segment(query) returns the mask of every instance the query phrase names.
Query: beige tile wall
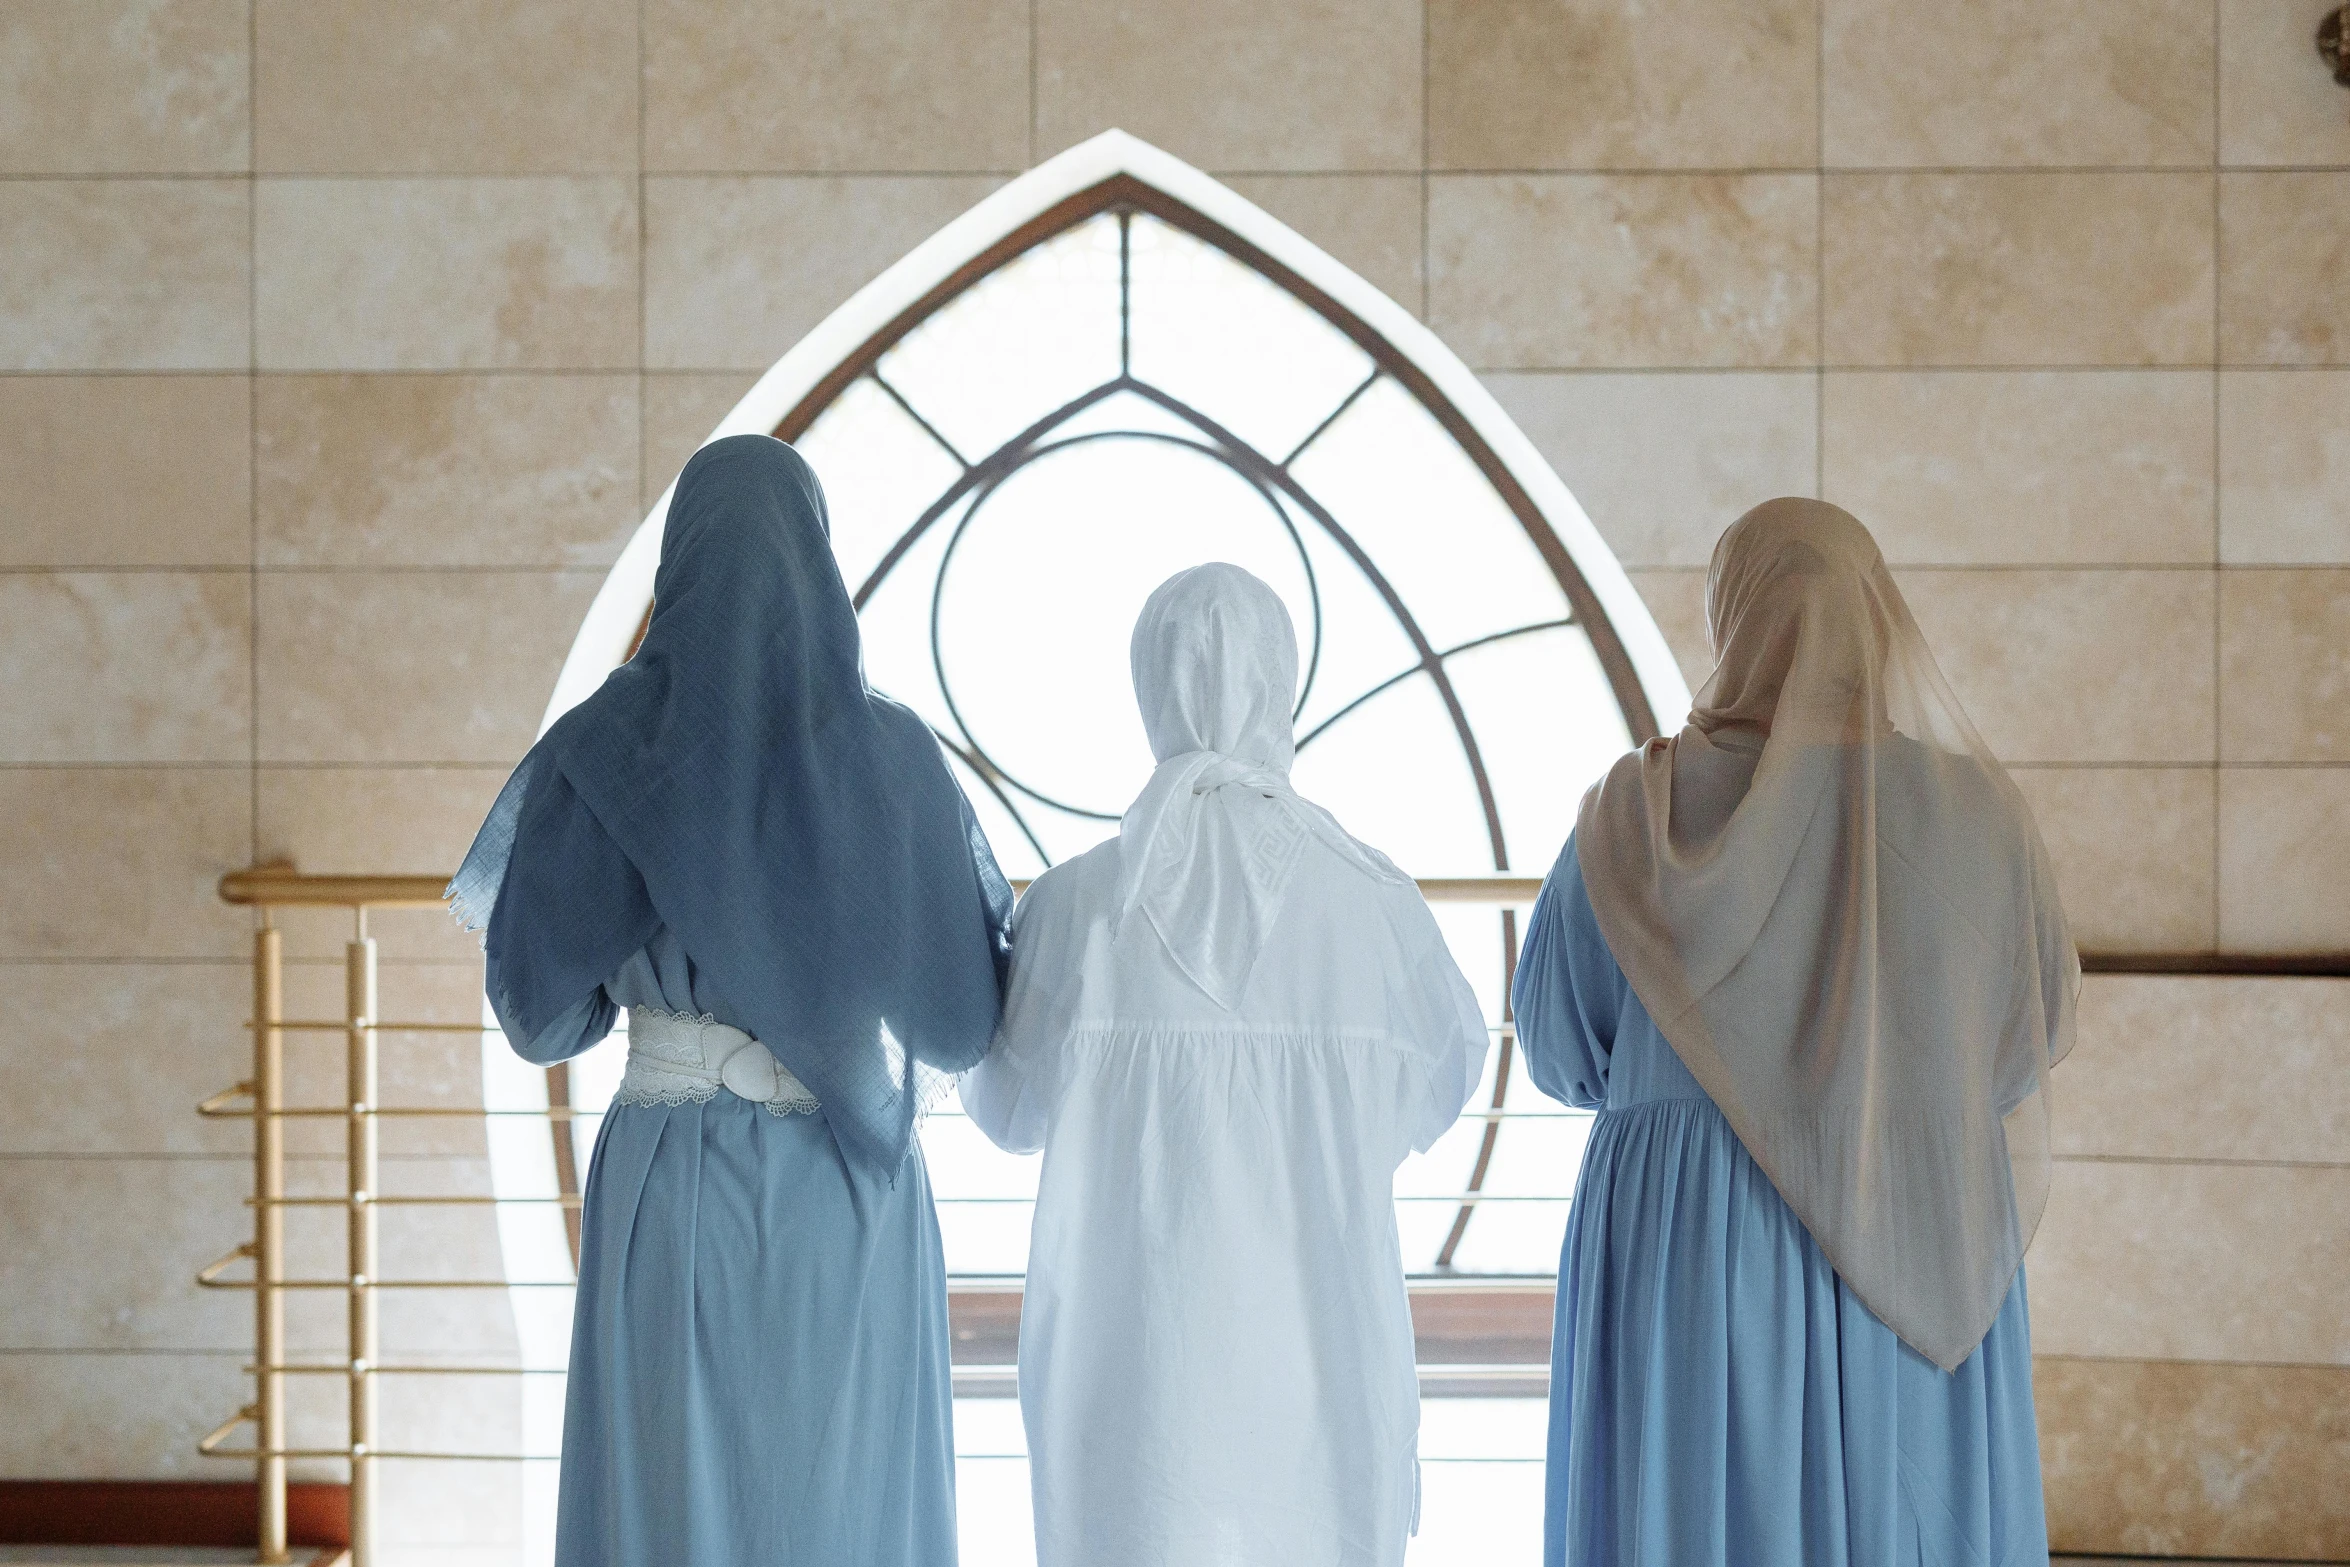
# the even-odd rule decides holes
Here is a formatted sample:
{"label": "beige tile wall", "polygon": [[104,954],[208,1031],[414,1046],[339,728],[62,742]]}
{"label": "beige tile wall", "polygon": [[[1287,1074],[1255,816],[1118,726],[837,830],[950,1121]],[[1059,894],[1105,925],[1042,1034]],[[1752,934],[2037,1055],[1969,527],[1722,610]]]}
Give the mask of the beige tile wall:
{"label": "beige tile wall", "polygon": [[[1473,364],[1565,476],[1626,564],[1695,683],[1705,672],[1701,570],[1720,526],[1769,493],[1824,493],[1876,526],[1955,683],[2039,810],[2083,941],[2106,950],[2342,951],[2350,930],[2350,96],[2326,80],[2307,41],[2327,0],[1952,0],[1927,23],[1895,0],[1220,0],[1177,8],[1125,0],[417,0],[0,0],[0,821],[0,966],[29,995],[0,1066],[0,1253],[47,1244],[58,1203],[102,1231],[149,1204],[172,1279],[217,1224],[236,1144],[183,1109],[236,1072],[247,923],[212,896],[219,871],[265,854],[351,871],[445,867],[530,733],[585,601],[646,505],[754,376],[858,285],[1009,175],[1111,124],[1219,173],[1422,315]],[[2163,1477],[2230,1475],[2281,1440],[2303,1473],[2350,1494],[2341,1434],[2278,1438],[2272,1424],[2339,1394],[2350,1349],[2324,1333],[2325,1257],[2255,1244],[2263,1297],[2225,1274],[2149,1290],[2092,1331],[2083,1269],[2147,1267],[2196,1223],[2218,1243],[2327,1223],[2327,1178],[2237,1173],[2204,1148],[2193,1167],[2068,1165],[2048,1254],[2050,1488],[2073,1545],[2350,1552],[2350,1519],[2248,1522]],[[0,1318],[0,1396],[49,1413],[0,1455],[6,1473],[190,1473],[184,1442],[227,1394],[238,1333],[180,1287],[111,1279],[61,1259],[56,1300]],[[2279,1082],[2342,1066],[2291,1007],[2255,1029],[2183,981],[2130,1027],[2184,1100],[2237,1069],[2239,1037],[2282,1035]],[[379,923],[422,987],[465,993],[472,949],[426,915]],[[2097,1134],[2142,1150],[2180,1118],[2105,1075]],[[56,1417],[67,1388],[123,1420],[104,1442]],[[294,954],[332,962],[340,928],[289,921]],[[417,1064],[419,1094],[466,1092],[466,1061]],[[80,996],[98,1023],[66,1037],[29,1021]]]}

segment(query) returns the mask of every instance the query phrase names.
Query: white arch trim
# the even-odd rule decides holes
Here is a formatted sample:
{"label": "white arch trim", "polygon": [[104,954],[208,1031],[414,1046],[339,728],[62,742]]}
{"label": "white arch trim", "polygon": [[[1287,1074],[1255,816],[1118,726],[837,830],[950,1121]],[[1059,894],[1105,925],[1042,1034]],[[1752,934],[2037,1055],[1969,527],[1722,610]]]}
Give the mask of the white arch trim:
{"label": "white arch trim", "polygon": [[[773,431],[817,384],[879,331],[971,259],[1060,201],[1121,173],[1184,203],[1248,241],[1350,310],[1428,376],[1507,468],[1557,534],[1619,638],[1664,733],[1676,731],[1689,707],[1690,693],[1676,661],[1643,601],[1571,492],[1468,367],[1428,328],[1351,269],[1212,177],[1126,132],[1111,129],[1059,155],[1001,187],[918,246],[846,301],[770,368],[705,440]],[[673,480],[635,533],[591,604],[542,719],[541,732],[595,689],[627,652],[650,598]]]}

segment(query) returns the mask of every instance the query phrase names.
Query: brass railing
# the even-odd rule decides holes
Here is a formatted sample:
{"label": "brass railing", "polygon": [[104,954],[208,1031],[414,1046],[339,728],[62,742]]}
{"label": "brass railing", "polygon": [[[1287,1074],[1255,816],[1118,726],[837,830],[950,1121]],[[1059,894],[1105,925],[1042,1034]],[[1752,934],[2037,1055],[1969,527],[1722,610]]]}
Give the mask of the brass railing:
{"label": "brass railing", "polygon": [[[390,1021],[379,1016],[376,942],[367,929],[371,910],[440,908],[446,879],[438,876],[313,876],[276,864],[230,873],[219,884],[225,902],[255,908],[251,1077],[202,1102],[199,1115],[253,1121],[253,1239],[199,1271],[204,1288],[254,1292],[254,1400],[202,1438],[198,1449],[208,1456],[251,1458],[257,1478],[260,1561],[287,1562],[287,1462],[309,1458],[344,1462],[350,1473],[349,1552],[353,1567],[371,1567],[381,1510],[377,1465],[383,1459],[509,1460],[529,1455],[388,1450],[379,1442],[378,1382],[385,1375],[559,1375],[525,1366],[382,1363],[378,1295],[385,1290],[481,1290],[568,1286],[568,1281],[408,1280],[382,1278],[378,1214],[390,1206],[466,1207],[504,1203],[578,1205],[576,1182],[555,1197],[387,1196],[380,1191],[380,1126],[388,1119],[523,1116],[568,1122],[577,1112],[556,1098],[544,1109],[401,1107],[381,1103],[379,1049],[386,1038],[484,1033],[481,1023]],[[1414,1307],[1424,1341],[1477,1343],[1547,1339],[1548,1281],[1495,1279],[1414,1286]],[[283,938],[276,913],[296,908],[347,910],[354,926],[345,950],[344,1016],[327,1020],[285,1016]],[[299,1119],[343,1121],[347,1187],[337,1196],[290,1196],[286,1189],[285,1125]],[[337,1375],[349,1381],[348,1431],[343,1445],[303,1449],[288,1445],[287,1378]],[[344,1209],[346,1266],[340,1278],[289,1278],[286,1272],[284,1213],[300,1207]],[[286,1300],[295,1291],[341,1291],[347,1298],[346,1349],[340,1361],[298,1362],[287,1352]],[[285,1040],[299,1034],[336,1034],[343,1038],[345,1092],[338,1105],[285,1104]],[[2159,957],[2086,956],[2091,971],[2344,973],[2340,956],[2282,961],[2170,953]],[[1003,1358],[1016,1331],[1017,1279],[955,1281],[955,1303]],[[1540,890],[1539,878],[1497,874],[1421,879],[1420,889],[1431,902],[1524,908]],[[1423,1367],[1432,1379],[1498,1384],[1540,1378],[1534,1362],[1488,1365],[1482,1353],[1473,1361]],[[1496,1101],[1463,1117],[1486,1122],[1488,1146],[1500,1120],[1531,1112],[1505,1111]],[[1471,1206],[1496,1199],[1473,1178],[1468,1191],[1431,1198]],[[959,1386],[968,1370],[980,1382],[1003,1381],[1009,1366],[957,1366]],[[232,1434],[247,1424],[255,1431],[251,1446],[228,1446]],[[1506,1018],[1497,1031],[1507,1046],[1515,1032]],[[249,1260],[250,1278],[224,1276]]]}
{"label": "brass railing", "polygon": [[[377,944],[367,928],[370,911],[442,907],[445,876],[309,876],[283,863],[230,872],[219,883],[224,901],[256,909],[261,919],[254,937],[251,1077],[201,1102],[200,1116],[253,1122],[253,1238],[198,1272],[200,1287],[254,1293],[254,1399],[200,1439],[198,1451],[210,1457],[251,1459],[257,1480],[259,1560],[288,1562],[288,1461],[314,1458],[346,1463],[350,1473],[349,1554],[353,1567],[370,1567],[382,1511],[377,1465],[381,1459],[491,1460],[518,1455],[389,1450],[379,1438],[379,1378],[434,1374],[527,1375],[524,1367],[383,1364],[380,1353],[379,1295],[385,1290],[470,1290],[524,1287],[506,1279],[396,1280],[382,1277],[378,1216],[385,1207],[557,1202],[576,1206],[576,1192],[548,1198],[386,1196],[380,1189],[380,1127],[388,1119],[519,1115],[568,1120],[568,1106],[522,1110],[385,1106],[381,1101],[380,1048],[387,1038],[482,1033],[481,1024],[386,1020],[379,1013]],[[348,910],[354,924],[345,951],[345,1006],[340,1019],[289,1018],[285,1015],[283,935],[276,914],[295,908]],[[339,1120],[345,1125],[346,1185],[340,1196],[291,1196],[286,1189],[285,1126],[300,1119]],[[348,1381],[348,1430],[342,1446],[305,1448],[289,1445],[287,1378],[332,1375]],[[335,1291],[347,1296],[346,1354],[331,1362],[296,1362],[286,1346],[286,1300],[295,1291]],[[345,1091],[340,1104],[289,1105],[285,1101],[285,1042],[300,1034],[340,1034],[345,1056]],[[287,1277],[284,1215],[301,1207],[345,1210],[345,1268],[340,1278]],[[1421,888],[1430,901],[1508,906],[1531,903],[1540,879],[1495,875],[1424,879]],[[251,1445],[230,1446],[232,1434],[250,1425]],[[226,1276],[249,1261],[250,1278]]]}
{"label": "brass railing", "polygon": [[[510,1289],[509,1280],[399,1280],[383,1278],[378,1215],[387,1206],[470,1206],[501,1201],[481,1196],[387,1196],[380,1190],[380,1128],[384,1120],[551,1113],[384,1105],[381,1101],[380,1047],[384,1039],[482,1033],[482,1024],[386,1020],[378,1008],[378,945],[367,929],[371,910],[440,907],[444,878],[303,876],[288,866],[267,866],[222,877],[221,896],[261,914],[254,941],[251,1077],[201,1102],[198,1114],[253,1122],[253,1239],[199,1271],[196,1283],[207,1289],[250,1290],[254,1296],[254,1399],[203,1437],[197,1446],[207,1456],[253,1460],[258,1492],[258,1560],[273,1563],[290,1561],[286,1496],[289,1460],[329,1458],[349,1466],[349,1557],[354,1567],[370,1567],[381,1513],[379,1459],[499,1459],[516,1455],[389,1451],[379,1441],[379,1378],[407,1374],[521,1375],[524,1367],[384,1364],[380,1356],[380,1293],[387,1290]],[[354,922],[345,952],[344,1016],[327,1020],[285,1016],[283,938],[275,913],[293,907],[346,909]],[[285,1124],[296,1119],[340,1119],[344,1125],[346,1180],[341,1196],[292,1196],[286,1190]],[[348,1382],[348,1430],[340,1446],[300,1448],[289,1445],[287,1378],[338,1375]],[[298,1034],[340,1034],[344,1051],[344,1095],[339,1105],[288,1105],[285,1101],[285,1041]],[[285,1325],[287,1295],[296,1291],[340,1291],[347,1299],[345,1355],[338,1361],[301,1362],[289,1355]],[[340,1278],[287,1277],[284,1214],[295,1207],[345,1210],[345,1268]],[[247,1424],[254,1429],[250,1446],[229,1446],[232,1434]],[[249,1260],[250,1278],[224,1276]]]}

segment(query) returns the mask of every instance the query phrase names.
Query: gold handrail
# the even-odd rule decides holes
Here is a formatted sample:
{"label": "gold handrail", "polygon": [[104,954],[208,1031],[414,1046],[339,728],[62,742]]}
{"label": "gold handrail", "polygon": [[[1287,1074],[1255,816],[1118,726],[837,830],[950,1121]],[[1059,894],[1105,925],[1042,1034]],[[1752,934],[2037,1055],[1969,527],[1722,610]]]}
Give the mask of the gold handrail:
{"label": "gold handrail", "polygon": [[[222,900],[260,912],[254,947],[253,1065],[250,1077],[201,1101],[197,1112],[207,1118],[249,1120],[254,1128],[253,1239],[202,1269],[197,1280],[206,1289],[250,1289],[255,1295],[254,1401],[201,1439],[200,1453],[252,1459],[256,1467],[260,1561],[287,1562],[287,1459],[331,1456],[351,1465],[351,1567],[372,1567],[379,1514],[375,1464],[383,1457],[538,1456],[387,1452],[376,1443],[377,1378],[429,1368],[381,1365],[377,1352],[377,1297],[382,1290],[569,1288],[569,1281],[389,1280],[379,1277],[377,1214],[383,1206],[491,1206],[510,1200],[572,1208],[579,1198],[385,1197],[379,1193],[378,1140],[381,1121],[402,1118],[532,1115],[567,1121],[579,1112],[565,1105],[528,1111],[385,1106],[379,1103],[377,1053],[384,1036],[482,1033],[480,1023],[396,1022],[377,1016],[376,943],[366,931],[369,910],[442,908],[447,878],[439,875],[305,875],[288,862],[228,872],[218,882]],[[342,1019],[285,1017],[282,934],[270,916],[282,908],[341,908],[353,913],[355,929],[346,950],[346,1009]],[[345,1121],[348,1191],[337,1197],[288,1197],[285,1188],[284,1125],[302,1117]],[[2350,953],[2273,960],[2216,954],[2090,954],[2083,961],[2089,971],[2350,974]],[[285,1352],[285,1304],[290,1293],[341,1290],[349,1296],[348,1356],[330,1365],[290,1363]],[[286,1378],[339,1374],[350,1378],[349,1436],[339,1449],[287,1446]],[[286,1277],[282,1215],[295,1206],[347,1209],[347,1274],[335,1279]],[[340,1105],[285,1105],[283,1051],[287,1034],[340,1033],[345,1039],[346,1096]],[[1541,878],[1501,872],[1419,879],[1419,889],[1430,903],[1524,909],[1537,899]],[[957,1296],[1018,1291],[1018,1282],[958,1279]],[[1548,1283],[1486,1281],[1504,1292],[1548,1294]],[[249,1421],[256,1429],[251,1447],[223,1447],[230,1432]],[[222,1278],[231,1265],[248,1259],[255,1265],[248,1281]],[[1440,1196],[1465,1206],[1495,1199],[1473,1191]],[[1497,1108],[1469,1116],[1492,1125],[1512,1113]],[[527,1374],[524,1368],[484,1368],[480,1372]],[[1452,1288],[1476,1288],[1474,1281],[1441,1281]],[[1415,1285],[1415,1300],[1436,1284]]]}
{"label": "gold handrail", "polygon": [[262,907],[433,908],[445,905],[448,877],[409,875],[313,875],[301,873],[290,863],[280,862],[227,872],[218,881],[221,899],[233,905]]}
{"label": "gold handrail", "polygon": [[[377,1354],[378,1293],[387,1290],[570,1287],[561,1281],[391,1280],[380,1277],[376,1214],[385,1206],[491,1206],[498,1197],[389,1198],[379,1194],[378,1127],[386,1119],[502,1112],[385,1106],[379,1102],[377,1054],[384,1036],[480,1033],[479,1024],[398,1022],[377,1015],[375,942],[366,929],[369,910],[442,908],[448,879],[440,875],[307,875],[286,861],[227,872],[218,883],[222,900],[261,913],[254,949],[253,1071],[249,1078],[202,1101],[197,1112],[207,1118],[249,1120],[254,1126],[254,1239],[201,1270],[198,1281],[205,1289],[252,1290],[255,1296],[255,1400],[204,1438],[198,1450],[210,1456],[251,1458],[257,1466],[260,1560],[287,1562],[286,1465],[289,1458],[334,1457],[350,1463],[352,1567],[371,1567],[378,1512],[376,1462],[386,1456],[455,1457],[459,1454],[389,1454],[376,1441],[377,1378],[410,1368],[386,1368]],[[342,1019],[287,1018],[283,1007],[283,937],[271,916],[285,908],[339,908],[354,914],[355,930],[346,950],[346,1009]],[[340,1197],[289,1197],[285,1191],[284,1123],[300,1118],[336,1118],[345,1121],[348,1191]],[[348,1356],[331,1366],[289,1365],[285,1351],[285,1301],[294,1291],[339,1290],[348,1294]],[[286,1377],[324,1374],[349,1376],[349,1435],[343,1447],[295,1449],[286,1444]],[[283,1214],[296,1206],[347,1209],[347,1268],[340,1279],[287,1278],[284,1263]],[[347,1079],[344,1104],[288,1107],[283,1100],[283,1048],[288,1034],[343,1034]],[[1520,907],[1532,902],[1541,887],[1537,878],[1497,874],[1424,879],[1421,891],[1431,901]],[[225,1448],[227,1434],[248,1421],[256,1428],[251,1447]],[[244,1259],[254,1262],[253,1278],[233,1281],[220,1275]],[[570,1110],[511,1112],[570,1119]],[[536,1201],[569,1207],[579,1200],[568,1196]]]}

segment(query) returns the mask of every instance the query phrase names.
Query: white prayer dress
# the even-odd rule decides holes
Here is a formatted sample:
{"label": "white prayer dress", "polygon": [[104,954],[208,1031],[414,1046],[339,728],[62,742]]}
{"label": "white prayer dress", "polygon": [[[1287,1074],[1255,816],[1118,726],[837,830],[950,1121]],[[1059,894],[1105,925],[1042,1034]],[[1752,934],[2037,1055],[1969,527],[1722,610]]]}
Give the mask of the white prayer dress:
{"label": "white prayer dress", "polygon": [[[1488,1033],[1471,992],[1415,886],[1286,787],[1294,646],[1277,598],[1231,566],[1189,585],[1221,618],[1215,656],[1232,656],[1235,619],[1278,616],[1289,679],[1267,681],[1279,734],[1248,740],[1246,724],[1218,724],[1219,694],[1194,684],[1177,740],[1150,722],[1163,761],[1117,838],[1046,872],[1019,905],[1006,1010],[991,1054],[963,1083],[963,1104],[999,1146],[1044,1154],[1021,1327],[1019,1379],[1031,1464],[1039,1567],[1393,1567],[1401,1562],[1418,1506],[1414,1345],[1392,1199],[1392,1175],[1454,1123],[1481,1071]],[[1149,721],[1156,681],[1137,630],[1137,681]]]}

